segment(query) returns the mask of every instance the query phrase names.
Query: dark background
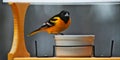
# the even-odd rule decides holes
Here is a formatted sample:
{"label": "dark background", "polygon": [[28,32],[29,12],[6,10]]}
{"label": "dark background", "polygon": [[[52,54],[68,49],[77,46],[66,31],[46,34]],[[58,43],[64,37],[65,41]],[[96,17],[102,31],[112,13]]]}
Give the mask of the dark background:
{"label": "dark background", "polygon": [[[107,4],[103,4],[99,5],[62,5],[30,5],[30,7],[28,9],[25,20],[25,36],[26,46],[32,57],[36,56],[35,45],[35,40],[37,40],[38,46],[38,56],[52,56],[53,54],[53,47],[52,47],[55,43],[55,41],[53,39],[53,35],[49,35],[49,34],[43,32],[35,35],[31,37],[27,37],[26,35],[32,31],[40,27],[43,22],[44,22],[54,15],[58,13],[62,10],[67,10],[71,13],[71,17],[72,23],[70,27],[65,31],[63,32],[64,34],[73,35],[91,35],[91,34],[95,35],[95,42],[94,40],[95,48],[95,56],[110,56],[111,46],[111,41],[114,40],[113,52],[113,56],[118,57],[116,56],[120,56],[120,19],[120,4],[111,5]],[[11,9],[9,5],[7,4],[3,4],[0,0],[0,60],[7,60],[7,55],[11,48],[13,38],[13,18]]]}

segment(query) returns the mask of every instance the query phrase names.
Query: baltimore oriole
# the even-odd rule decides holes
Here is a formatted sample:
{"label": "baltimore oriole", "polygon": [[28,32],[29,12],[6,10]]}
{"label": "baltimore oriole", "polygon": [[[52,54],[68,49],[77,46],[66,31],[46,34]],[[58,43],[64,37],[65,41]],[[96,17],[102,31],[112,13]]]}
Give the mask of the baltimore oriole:
{"label": "baltimore oriole", "polygon": [[39,32],[44,31],[49,33],[50,34],[59,34],[63,31],[68,28],[71,22],[70,17],[70,13],[67,11],[64,10],[62,11],[58,14],[52,17],[47,21],[44,23],[43,24],[41,27],[34,31],[29,34],[29,36],[31,36]]}

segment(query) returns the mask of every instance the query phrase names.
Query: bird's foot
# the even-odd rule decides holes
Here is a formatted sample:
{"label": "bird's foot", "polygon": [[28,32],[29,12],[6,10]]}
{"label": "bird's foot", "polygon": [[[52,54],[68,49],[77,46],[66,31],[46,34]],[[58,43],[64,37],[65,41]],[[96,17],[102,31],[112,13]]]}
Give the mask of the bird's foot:
{"label": "bird's foot", "polygon": [[54,35],[65,35],[62,33],[54,33]]}
{"label": "bird's foot", "polygon": [[63,33],[59,33],[59,35],[65,35]]}

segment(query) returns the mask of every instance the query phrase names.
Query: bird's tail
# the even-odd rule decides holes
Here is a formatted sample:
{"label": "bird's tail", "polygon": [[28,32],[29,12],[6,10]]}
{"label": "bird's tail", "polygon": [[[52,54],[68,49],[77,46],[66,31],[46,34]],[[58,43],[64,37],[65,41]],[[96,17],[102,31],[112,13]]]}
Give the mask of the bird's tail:
{"label": "bird's tail", "polygon": [[28,33],[28,37],[35,35],[35,34],[40,32],[44,30],[40,28],[34,31],[29,34]]}

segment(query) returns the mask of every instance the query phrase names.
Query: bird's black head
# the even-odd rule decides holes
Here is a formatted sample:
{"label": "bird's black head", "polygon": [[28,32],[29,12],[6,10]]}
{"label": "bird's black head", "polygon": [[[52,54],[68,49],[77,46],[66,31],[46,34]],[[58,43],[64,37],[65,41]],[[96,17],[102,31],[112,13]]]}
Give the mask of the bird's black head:
{"label": "bird's black head", "polygon": [[67,23],[70,17],[70,13],[67,11],[64,10],[62,11],[58,14],[62,20],[66,23]]}

